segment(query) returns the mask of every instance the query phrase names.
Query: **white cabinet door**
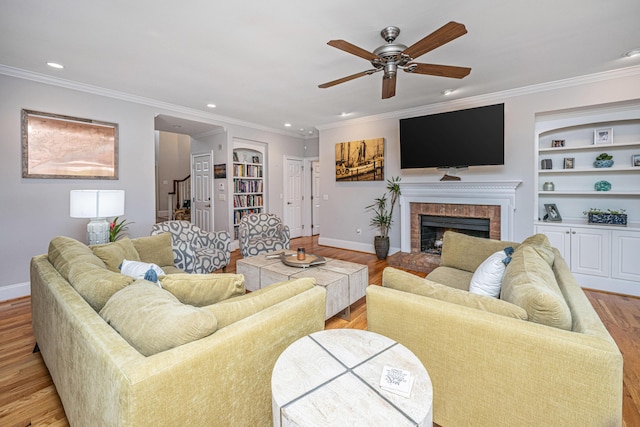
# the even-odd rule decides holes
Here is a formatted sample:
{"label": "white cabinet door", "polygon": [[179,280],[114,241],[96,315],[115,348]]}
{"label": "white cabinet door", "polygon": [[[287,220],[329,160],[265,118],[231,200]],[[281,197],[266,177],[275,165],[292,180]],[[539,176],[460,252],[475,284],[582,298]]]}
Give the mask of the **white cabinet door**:
{"label": "white cabinet door", "polygon": [[562,256],[568,263],[570,262],[571,246],[571,228],[564,226],[546,226],[538,225],[535,232],[544,234],[547,236],[552,246],[557,248]]}
{"label": "white cabinet door", "polygon": [[612,277],[619,279],[635,281],[640,281],[640,232],[628,231],[612,231]]}
{"label": "white cabinet door", "polygon": [[587,228],[571,227],[571,271],[575,273],[579,273],[597,276],[609,277],[610,271],[611,241],[611,232],[607,230],[602,230]]}

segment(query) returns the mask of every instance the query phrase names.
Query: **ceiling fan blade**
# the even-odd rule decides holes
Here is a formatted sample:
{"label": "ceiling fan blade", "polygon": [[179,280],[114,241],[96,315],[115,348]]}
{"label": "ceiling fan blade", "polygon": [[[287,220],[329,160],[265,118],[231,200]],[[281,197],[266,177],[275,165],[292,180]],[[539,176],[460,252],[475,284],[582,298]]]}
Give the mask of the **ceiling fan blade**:
{"label": "ceiling fan blade", "polygon": [[374,54],[348,42],[343,40],[330,40],[327,44],[331,46],[370,61],[373,60],[378,59],[378,56]]}
{"label": "ceiling fan blade", "polygon": [[382,94],[382,99],[387,99],[392,97],[395,96],[396,86],[396,76],[395,74],[391,77],[383,77]]}
{"label": "ceiling fan blade", "polygon": [[372,70],[368,70],[348,76],[332,81],[319,85],[317,86],[320,88],[326,88],[339,84],[358,78],[363,76],[372,74],[378,71],[377,69],[370,69]]}
{"label": "ceiling fan blade", "polygon": [[470,72],[472,68],[464,67],[419,63],[409,63],[405,69],[405,71],[411,73],[424,74],[445,77],[456,78],[460,79],[466,77]]}
{"label": "ceiling fan blade", "polygon": [[451,21],[432,33],[407,48],[403,53],[414,59],[451,41],[467,33],[467,31],[464,25],[456,22]]}

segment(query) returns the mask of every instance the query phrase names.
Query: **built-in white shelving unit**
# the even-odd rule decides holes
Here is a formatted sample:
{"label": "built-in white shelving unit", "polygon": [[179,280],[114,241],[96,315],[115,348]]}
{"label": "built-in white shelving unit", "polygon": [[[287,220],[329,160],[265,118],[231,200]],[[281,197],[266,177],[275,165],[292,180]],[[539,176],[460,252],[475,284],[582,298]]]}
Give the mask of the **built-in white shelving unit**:
{"label": "built-in white shelving unit", "polygon": [[234,143],[232,169],[232,186],[233,208],[232,215],[234,235],[234,239],[238,239],[238,224],[243,216],[250,213],[259,213],[264,211],[266,203],[265,187],[265,150],[258,146],[245,145],[240,143]]}

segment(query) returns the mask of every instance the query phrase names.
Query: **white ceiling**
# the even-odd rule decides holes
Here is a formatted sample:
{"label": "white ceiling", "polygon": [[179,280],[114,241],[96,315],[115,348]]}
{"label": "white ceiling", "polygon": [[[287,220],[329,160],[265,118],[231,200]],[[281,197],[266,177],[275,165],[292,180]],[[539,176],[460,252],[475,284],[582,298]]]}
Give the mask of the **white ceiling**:
{"label": "white ceiling", "polygon": [[[315,127],[344,120],[339,113],[348,112],[347,119],[409,109],[457,98],[473,96],[639,65],[640,57],[622,58],[623,52],[640,47],[640,0],[545,0],[531,1],[495,0],[407,0],[237,1],[185,0],[178,2],[139,0],[82,1],[68,0],[4,0],[0,9],[0,64],[181,106],[285,132],[284,123],[291,123],[292,134],[308,136],[310,131],[317,135]],[[409,46],[449,21],[461,22],[469,33],[417,59],[421,62],[472,67],[471,75],[461,80],[399,72],[395,98],[381,100],[381,72],[325,89],[319,89],[317,85],[372,68],[368,61],[326,45],[330,39],[343,39],[370,51],[384,43],[378,32],[391,24],[402,29],[396,42]],[[45,65],[49,60],[64,64],[64,70],[56,70]],[[441,94],[447,88],[457,92],[446,98]],[[206,108],[207,103],[216,103],[217,109]]]}

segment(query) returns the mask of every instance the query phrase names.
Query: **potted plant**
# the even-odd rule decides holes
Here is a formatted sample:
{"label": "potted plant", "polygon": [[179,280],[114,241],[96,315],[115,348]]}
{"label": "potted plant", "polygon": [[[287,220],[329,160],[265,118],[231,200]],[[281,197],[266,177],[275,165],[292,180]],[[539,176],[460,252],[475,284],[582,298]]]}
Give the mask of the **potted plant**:
{"label": "potted plant", "polygon": [[606,168],[611,167],[614,163],[613,159],[612,161],[613,156],[606,153],[601,153],[601,154],[597,156],[593,166],[596,168]]}
{"label": "potted plant", "polygon": [[378,259],[386,259],[389,249],[389,233],[393,220],[393,211],[398,198],[401,194],[400,185],[400,177],[393,177],[387,180],[387,192],[380,198],[375,198],[375,203],[366,207],[366,209],[371,210],[374,214],[370,221],[370,225],[379,228],[379,235],[374,237],[374,246]]}
{"label": "potted plant", "polygon": [[583,214],[588,216],[588,223],[597,224],[603,224],[618,225],[627,226],[627,215],[625,209],[615,210],[607,209],[606,211],[599,209],[595,208],[591,208],[587,211],[584,211]]}

